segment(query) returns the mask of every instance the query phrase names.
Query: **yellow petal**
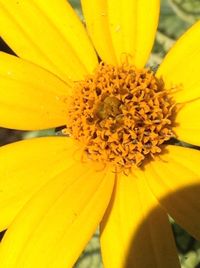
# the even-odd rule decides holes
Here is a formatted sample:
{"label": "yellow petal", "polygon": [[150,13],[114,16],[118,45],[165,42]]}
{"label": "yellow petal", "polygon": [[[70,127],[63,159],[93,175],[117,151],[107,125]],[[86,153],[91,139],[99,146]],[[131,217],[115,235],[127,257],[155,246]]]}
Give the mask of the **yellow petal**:
{"label": "yellow petal", "polygon": [[101,225],[101,249],[105,268],[120,268],[124,267],[129,268],[138,267],[142,268],[151,267],[158,267],[167,268],[171,267],[175,268],[180,267],[172,234],[167,215],[160,206],[149,189],[145,180],[142,172],[134,171],[134,174],[127,176],[123,175],[118,178],[113,196],[108,209]]}
{"label": "yellow petal", "polygon": [[47,137],[45,138],[40,138],[18,142],[6,146],[0,147],[0,212],[0,230],[7,228],[19,211],[31,196],[48,181],[67,168],[75,162],[74,156],[77,149],[69,138],[61,137]]}
{"label": "yellow petal", "polygon": [[101,171],[88,170],[88,165],[80,164],[70,168],[66,171],[50,182],[37,193],[24,208],[8,230],[1,245],[0,250],[1,268],[20,268],[24,267],[29,268],[42,267],[61,268],[72,267],[77,258],[92,235],[101,219],[110,199],[114,182],[114,176],[111,172],[107,173],[107,170]]}
{"label": "yellow petal", "polygon": [[63,0],[51,0],[51,4],[49,1],[37,0],[30,1],[22,0],[17,1],[13,0],[6,1],[2,0],[0,2],[0,28],[1,36],[16,53],[21,57],[29,60],[51,71],[63,79],[67,81],[70,79],[75,80],[83,79],[83,76],[94,69],[97,63],[96,55],[83,26],[79,19],[67,1]]}
{"label": "yellow petal", "polygon": [[178,139],[186,142],[191,144],[200,146],[200,119],[199,121],[200,113],[200,99],[198,100],[192,101],[184,104],[179,111],[176,117],[175,124],[177,126],[173,128],[173,129]]}
{"label": "yellow petal", "polygon": [[86,22],[87,29],[93,42],[98,53],[102,60],[106,62],[107,63],[114,64],[114,66],[117,62],[110,34],[109,27],[107,9],[107,1],[105,0],[81,0],[81,1],[83,12]]}
{"label": "yellow petal", "polygon": [[96,0],[92,1],[86,0],[82,0],[83,11],[86,19],[86,24],[91,37],[98,52],[103,61],[114,64],[116,64],[116,59],[119,64],[127,60],[134,64],[138,67],[143,67],[148,59],[153,44],[158,21],[160,1],[156,0],[149,1],[143,0],[138,1],[136,0]]}
{"label": "yellow petal", "polygon": [[9,128],[29,130],[42,129],[49,128],[66,124],[66,114],[67,106],[66,101],[70,90],[69,86],[58,78],[42,68],[29,62],[7,54],[0,51],[0,125]]}
{"label": "yellow petal", "polygon": [[150,163],[145,170],[145,175],[153,193],[166,210],[175,220],[178,223],[195,237],[199,240],[200,238],[200,199],[200,151],[183,147],[173,146],[167,146],[165,154]]}
{"label": "yellow petal", "polygon": [[157,72],[157,76],[162,76],[164,80],[167,87],[169,88],[178,86],[177,91],[173,94],[177,102],[182,102],[192,100],[200,97],[200,77],[199,73],[200,51],[200,20],[190,28],[175,44],[164,59]]}

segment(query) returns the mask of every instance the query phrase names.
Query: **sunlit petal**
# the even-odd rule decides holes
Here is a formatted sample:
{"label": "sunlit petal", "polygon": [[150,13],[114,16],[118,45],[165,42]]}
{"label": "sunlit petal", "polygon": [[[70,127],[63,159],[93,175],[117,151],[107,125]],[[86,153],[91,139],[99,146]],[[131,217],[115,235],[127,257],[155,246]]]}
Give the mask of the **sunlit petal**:
{"label": "sunlit petal", "polygon": [[72,139],[61,137],[46,137],[44,138],[40,138],[22,141],[23,142],[17,142],[0,148],[0,212],[0,230],[7,228],[19,211],[31,196],[48,181],[53,178],[71,165],[77,162],[75,154],[77,158],[77,148],[71,140]]}
{"label": "sunlit petal", "polygon": [[164,59],[157,72],[157,75],[163,77],[165,84],[168,88],[174,87],[178,88],[175,90],[174,97],[178,103],[182,103],[183,102],[192,100],[200,97],[200,78],[199,73],[200,51],[199,41],[200,39],[200,20],[190,28],[175,44]]}
{"label": "sunlit petal", "polygon": [[107,170],[103,172],[95,171],[91,167],[82,163],[68,169],[46,185],[36,194],[24,208],[8,230],[1,245],[0,256],[2,268],[20,268],[24,267],[28,268],[43,267],[59,268],[72,267],[77,258],[92,235],[101,219],[109,201],[113,187],[114,177],[112,173]]}
{"label": "sunlit petal", "polygon": [[34,130],[54,127],[66,124],[66,115],[67,107],[66,100],[71,90],[68,85],[52,74],[40,67],[29,62],[7,54],[0,51],[0,125],[4,127],[25,130]]}
{"label": "sunlit petal", "polygon": [[146,167],[145,174],[152,191],[159,201],[166,209],[166,210],[175,220],[178,223],[195,237],[200,240],[200,228],[199,230],[200,222],[200,198],[199,200],[200,192],[200,151],[192,149],[176,146],[167,146],[165,154],[153,161]]}
{"label": "sunlit petal", "polygon": [[198,100],[189,102],[181,106],[177,114],[175,121],[176,123],[174,128],[173,129],[178,139],[186,142],[191,144],[200,146],[200,134],[199,136],[200,130],[200,119],[199,121],[200,115],[200,99]]}
{"label": "sunlit petal", "polygon": [[49,1],[37,0],[28,1],[24,0],[14,1],[16,0],[7,0],[9,1],[0,0],[0,28],[1,36],[16,53],[21,57],[39,65],[53,72],[66,81],[70,79],[75,80],[82,79],[85,74],[93,71],[97,64],[97,57],[81,22],[67,1],[63,0],[51,0],[50,4]]}
{"label": "sunlit petal", "polygon": [[146,183],[142,173],[135,170],[133,175],[127,176],[123,175],[119,176],[117,182],[113,196],[109,207],[101,225],[101,247],[104,263],[106,268],[119,268],[124,267],[128,268],[137,267],[143,268],[150,267],[161,267],[165,268],[174,267],[180,267],[172,234],[167,215],[166,214],[159,205],[149,189]]}
{"label": "sunlit petal", "polygon": [[148,1],[144,0],[136,1],[138,0],[96,0],[92,1],[86,0],[81,0],[88,30],[95,46],[102,60],[108,63],[114,64],[118,63],[120,64],[125,61],[128,61],[134,64],[138,67],[143,67],[148,59],[154,40],[158,22],[159,8],[159,1],[157,0]]}

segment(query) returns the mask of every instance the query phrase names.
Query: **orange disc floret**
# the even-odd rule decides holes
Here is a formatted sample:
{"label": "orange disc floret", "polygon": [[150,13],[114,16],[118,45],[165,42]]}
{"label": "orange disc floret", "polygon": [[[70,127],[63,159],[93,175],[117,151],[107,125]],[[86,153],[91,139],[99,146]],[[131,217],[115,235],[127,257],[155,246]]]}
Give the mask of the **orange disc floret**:
{"label": "orange disc floret", "polygon": [[89,76],[83,81],[75,83],[75,92],[70,104],[67,119],[67,132],[83,144],[87,158],[104,163],[111,163],[118,169],[129,169],[133,167],[140,166],[146,156],[153,155],[161,151],[160,145],[174,136],[172,129],[173,119],[175,111],[175,104],[169,93],[165,88],[162,79],[158,79],[150,69],[138,69],[131,65],[114,66],[103,63],[101,63],[93,74]]}

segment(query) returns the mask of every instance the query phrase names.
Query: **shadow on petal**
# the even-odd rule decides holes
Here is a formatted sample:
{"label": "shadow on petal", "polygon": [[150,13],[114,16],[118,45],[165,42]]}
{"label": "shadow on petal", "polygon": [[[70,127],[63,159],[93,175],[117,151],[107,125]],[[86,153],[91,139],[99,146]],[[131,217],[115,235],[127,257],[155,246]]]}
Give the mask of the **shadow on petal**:
{"label": "shadow on petal", "polygon": [[140,225],[137,231],[131,241],[125,263],[124,268],[138,268],[136,267],[144,268],[151,267],[166,268],[171,267],[176,268],[180,267],[178,256],[172,231],[167,215],[168,214],[182,227],[194,237],[200,241],[200,183],[186,188],[181,189],[166,196],[159,201],[160,204],[151,211]]}

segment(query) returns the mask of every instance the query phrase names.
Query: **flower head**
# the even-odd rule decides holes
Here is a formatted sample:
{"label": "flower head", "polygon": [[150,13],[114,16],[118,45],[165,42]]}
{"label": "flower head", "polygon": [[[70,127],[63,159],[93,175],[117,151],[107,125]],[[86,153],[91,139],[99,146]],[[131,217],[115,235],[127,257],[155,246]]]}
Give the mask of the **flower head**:
{"label": "flower head", "polygon": [[172,129],[172,118],[175,107],[172,98],[165,88],[162,80],[155,77],[152,71],[145,69],[139,70],[130,65],[115,66],[101,63],[96,71],[94,75],[90,75],[83,81],[76,83],[73,97],[68,112],[66,133],[82,143],[86,158],[105,164],[113,164],[113,171],[117,171],[133,170],[133,168],[140,166],[147,157],[161,151],[160,146],[164,141],[168,140],[174,136]]}
{"label": "flower head", "polygon": [[66,0],[52,1],[0,0],[0,22],[1,36],[19,57],[0,52],[0,124],[4,127],[26,130],[46,129],[52,127],[64,126],[62,137],[47,137],[18,142],[0,148],[0,224],[1,230],[8,228],[0,247],[1,268],[44,267],[53,268],[72,267],[99,224],[102,255],[105,267],[114,268],[131,267],[179,267],[172,234],[167,216],[167,212],[194,236],[200,239],[199,222],[199,188],[191,193],[181,190],[190,186],[199,184],[200,174],[199,164],[200,153],[196,150],[169,144],[172,137],[196,145],[200,145],[199,131],[200,124],[196,117],[200,104],[200,83],[198,66],[200,58],[199,38],[200,26],[199,21],[180,38],[165,58],[156,73],[145,66],[152,47],[157,27],[160,1],[132,0],[81,0],[87,31]]}

